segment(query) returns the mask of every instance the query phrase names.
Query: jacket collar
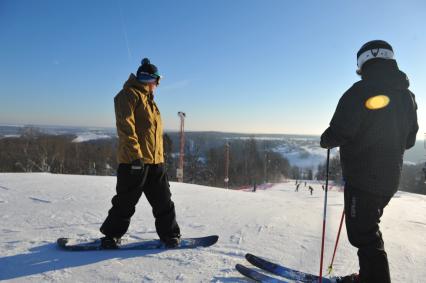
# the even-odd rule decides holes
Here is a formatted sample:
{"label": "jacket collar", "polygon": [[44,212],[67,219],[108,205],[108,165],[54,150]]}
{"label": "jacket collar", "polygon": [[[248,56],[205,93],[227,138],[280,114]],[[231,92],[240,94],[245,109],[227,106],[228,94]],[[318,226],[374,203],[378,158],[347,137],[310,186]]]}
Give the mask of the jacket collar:
{"label": "jacket collar", "polygon": [[153,95],[154,94],[150,93],[148,85],[143,83],[139,82],[134,74],[132,72],[129,77],[127,81],[125,83],[123,87],[125,89],[134,89],[142,93],[142,94],[147,96],[148,98],[153,99]]}
{"label": "jacket collar", "polygon": [[362,75],[362,80],[370,83],[384,85],[401,89],[405,89],[409,87],[409,81],[406,74],[399,70],[398,66],[395,60],[379,60],[379,59],[375,62],[371,61],[371,63],[367,62],[363,68]]}

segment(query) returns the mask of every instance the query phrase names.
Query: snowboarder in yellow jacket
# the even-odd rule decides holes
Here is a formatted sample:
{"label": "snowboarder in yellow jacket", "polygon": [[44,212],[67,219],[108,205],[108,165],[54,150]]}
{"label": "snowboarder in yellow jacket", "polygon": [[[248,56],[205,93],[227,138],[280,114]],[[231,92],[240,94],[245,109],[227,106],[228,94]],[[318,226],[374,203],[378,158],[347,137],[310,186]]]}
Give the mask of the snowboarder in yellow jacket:
{"label": "snowboarder in yellow jacket", "polygon": [[102,240],[102,247],[107,248],[118,248],[121,238],[127,231],[137,203],[143,192],[152,207],[155,220],[156,231],[166,247],[175,247],[179,245],[180,239],[180,230],[176,220],[175,208],[171,196],[168,179],[164,165],[163,142],[163,127],[160,112],[154,100],[154,92],[159,84],[161,77],[156,66],[150,63],[149,59],[144,58],[136,74],[131,74],[121,90],[114,99],[117,131],[119,137],[117,156],[118,162],[116,194],[112,199],[112,207],[100,229],[105,236]]}

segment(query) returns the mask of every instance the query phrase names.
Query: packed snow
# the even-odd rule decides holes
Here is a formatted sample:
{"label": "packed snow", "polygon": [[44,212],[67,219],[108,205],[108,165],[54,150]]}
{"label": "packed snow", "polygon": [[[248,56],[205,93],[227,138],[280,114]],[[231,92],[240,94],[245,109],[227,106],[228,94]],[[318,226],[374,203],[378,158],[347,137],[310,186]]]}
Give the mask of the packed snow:
{"label": "packed snow", "polygon": [[[190,250],[114,251],[71,252],[58,249],[55,242],[58,237],[87,238],[96,238],[101,236],[98,230],[105,217],[115,190],[115,177],[56,175],[41,173],[23,174],[0,174],[0,279],[9,282],[233,282],[248,282],[234,268],[235,264],[240,263],[250,266],[243,257],[246,252],[257,254],[290,267],[317,274],[319,270],[321,235],[324,194],[319,183],[302,184],[297,193],[294,181],[266,186],[254,192],[228,190],[181,183],[170,183],[183,236],[201,236],[215,234],[220,236],[218,243],[212,247]],[[426,196],[398,192],[385,210],[381,225],[388,254],[393,282],[426,282]],[[330,261],[343,207],[343,195],[339,187],[332,187],[328,195],[325,270]],[[156,238],[153,218],[149,204],[142,197],[126,237],[131,241]],[[343,228],[334,266],[335,274],[348,274],[358,270],[356,251],[348,242]],[[307,189],[309,185],[315,188],[312,196]]]}

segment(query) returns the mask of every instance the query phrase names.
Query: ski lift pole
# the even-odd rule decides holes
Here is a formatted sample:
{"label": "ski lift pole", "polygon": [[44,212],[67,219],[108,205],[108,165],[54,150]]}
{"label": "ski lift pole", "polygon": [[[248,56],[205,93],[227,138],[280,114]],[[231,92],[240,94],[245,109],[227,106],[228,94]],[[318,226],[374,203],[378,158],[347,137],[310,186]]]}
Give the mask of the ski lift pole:
{"label": "ski lift pole", "polygon": [[324,204],[323,221],[322,238],[321,249],[320,268],[319,279],[319,283],[322,283],[322,277],[323,263],[324,247],[325,235],[326,217],[327,201],[328,187],[329,169],[330,149],[327,149],[327,153],[326,172],[326,178],[325,193]]}
{"label": "ski lift pole", "polygon": [[328,274],[330,275],[332,271],[333,267],[334,260],[338,244],[340,236],[342,225],[344,219],[345,213],[345,211],[343,210],[339,227],[337,236],[336,241],[332,258],[331,262],[328,268]]}

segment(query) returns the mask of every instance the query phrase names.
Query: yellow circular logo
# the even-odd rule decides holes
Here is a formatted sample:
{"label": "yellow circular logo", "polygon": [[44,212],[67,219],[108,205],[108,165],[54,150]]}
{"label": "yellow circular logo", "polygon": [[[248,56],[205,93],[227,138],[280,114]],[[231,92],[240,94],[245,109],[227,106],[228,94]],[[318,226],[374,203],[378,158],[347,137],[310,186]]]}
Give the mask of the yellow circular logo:
{"label": "yellow circular logo", "polygon": [[370,97],[365,103],[365,107],[370,110],[376,110],[384,108],[389,104],[390,100],[390,99],[388,96],[384,95],[376,95],[378,96]]}

